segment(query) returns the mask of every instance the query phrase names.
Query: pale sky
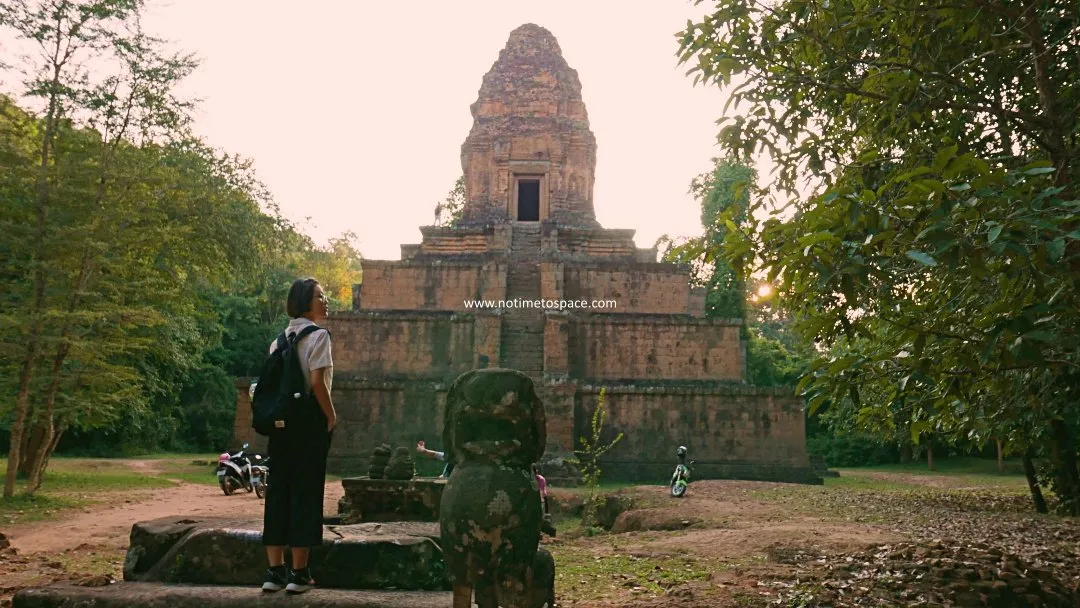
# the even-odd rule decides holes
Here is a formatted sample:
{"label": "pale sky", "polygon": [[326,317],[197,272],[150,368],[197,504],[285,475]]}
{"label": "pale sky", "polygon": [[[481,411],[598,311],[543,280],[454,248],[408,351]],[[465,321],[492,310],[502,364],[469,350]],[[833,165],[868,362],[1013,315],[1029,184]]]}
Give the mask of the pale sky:
{"label": "pale sky", "polygon": [[151,0],[144,29],[200,56],[203,65],[180,87],[183,94],[202,98],[194,128],[210,145],[251,158],[261,180],[268,186],[287,217],[299,222],[319,244],[347,230],[355,231],[364,258],[399,260],[401,245],[421,242],[419,226],[433,224],[433,210],[461,173],[460,148],[472,124],[469,107],[512,30],[523,23],[535,23],[553,32],[569,65],[578,72],[590,122],[598,144],[594,202],[597,218],[604,227],[635,229],[638,247],[650,247],[660,235],[684,236],[700,234],[699,208],[687,192],[691,179],[711,166],[724,97],[716,87],[695,86],[677,62],[675,33],[713,6],[709,2],[696,7],[688,0],[541,0],[470,0],[409,2],[324,0],[300,8],[296,2],[240,0]]}

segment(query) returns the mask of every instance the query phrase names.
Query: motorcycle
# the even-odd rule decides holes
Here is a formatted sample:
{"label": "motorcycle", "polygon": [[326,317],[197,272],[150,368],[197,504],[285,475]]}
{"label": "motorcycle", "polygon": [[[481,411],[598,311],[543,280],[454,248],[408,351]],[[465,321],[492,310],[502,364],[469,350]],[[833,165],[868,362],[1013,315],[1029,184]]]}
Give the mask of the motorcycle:
{"label": "motorcycle", "polygon": [[672,497],[678,498],[683,496],[687,489],[690,479],[690,468],[696,461],[692,460],[687,464],[683,462],[686,454],[686,448],[681,445],[677,451],[680,462],[676,467],[670,483],[670,492]]}
{"label": "motorcycle", "polygon": [[240,451],[234,454],[223,453],[219,456],[216,474],[222,491],[226,496],[230,496],[237,490],[242,488],[252,493],[255,489],[252,483],[252,469],[251,460],[244,452],[250,445],[245,443]]}
{"label": "motorcycle", "polygon": [[[690,480],[690,470],[687,464],[679,463],[676,468],[670,484],[671,497],[682,497],[685,493]],[[691,460],[689,465],[693,465],[696,461]]]}
{"label": "motorcycle", "polygon": [[266,491],[269,485],[269,458],[263,459],[261,455],[256,454],[254,457],[255,462],[252,466],[251,483],[254,489],[256,496],[261,499],[265,498]]}

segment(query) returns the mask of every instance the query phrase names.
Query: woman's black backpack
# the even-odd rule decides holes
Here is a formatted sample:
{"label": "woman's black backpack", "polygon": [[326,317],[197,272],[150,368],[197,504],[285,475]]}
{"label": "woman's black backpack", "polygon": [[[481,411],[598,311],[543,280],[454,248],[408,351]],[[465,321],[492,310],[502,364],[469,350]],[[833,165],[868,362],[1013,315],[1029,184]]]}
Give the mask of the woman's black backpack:
{"label": "woman's black backpack", "polygon": [[265,361],[252,396],[252,426],[258,434],[269,437],[286,433],[290,419],[296,419],[296,414],[302,412],[301,408],[308,407],[315,401],[301,369],[296,344],[304,337],[313,332],[324,328],[313,324],[288,337],[284,332],[277,338],[277,348],[269,355]]}

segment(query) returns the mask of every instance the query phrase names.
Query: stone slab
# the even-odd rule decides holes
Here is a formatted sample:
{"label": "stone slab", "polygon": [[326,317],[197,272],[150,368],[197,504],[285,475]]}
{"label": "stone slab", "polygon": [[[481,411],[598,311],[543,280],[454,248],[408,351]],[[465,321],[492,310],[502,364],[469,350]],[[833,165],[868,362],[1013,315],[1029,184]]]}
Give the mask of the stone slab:
{"label": "stone slab", "polygon": [[86,587],[58,585],[20,591],[13,598],[13,608],[246,608],[254,606],[287,606],[295,608],[446,608],[452,605],[452,593],[444,591],[391,591],[314,589],[303,595],[295,596],[283,593],[263,593],[256,584],[242,587],[186,585],[168,585],[157,583],[137,583],[125,582],[102,587]]}
{"label": "stone slab", "polygon": [[[124,568],[124,581],[248,586],[261,580],[266,567],[265,550],[261,540],[261,521],[248,519],[172,517],[137,523],[133,526]],[[323,544],[312,549],[310,563],[317,582],[327,588],[356,589],[449,590],[439,539],[438,523],[423,522],[395,522],[324,526]]]}
{"label": "stone slab", "polygon": [[351,477],[342,479],[344,495],[339,503],[339,512],[346,523],[375,522],[437,522],[439,518],[439,505],[447,480],[440,478],[426,478],[418,477],[408,480],[373,479],[369,477]]}

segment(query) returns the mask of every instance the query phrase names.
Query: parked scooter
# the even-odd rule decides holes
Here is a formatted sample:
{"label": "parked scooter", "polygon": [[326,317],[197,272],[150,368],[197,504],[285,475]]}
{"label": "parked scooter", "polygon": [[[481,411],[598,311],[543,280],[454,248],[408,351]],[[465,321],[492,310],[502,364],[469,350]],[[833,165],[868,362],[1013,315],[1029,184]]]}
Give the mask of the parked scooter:
{"label": "parked scooter", "polygon": [[269,458],[264,458],[257,454],[253,456],[255,461],[251,466],[251,483],[258,498],[265,499],[266,491],[269,485]]}
{"label": "parked scooter", "polygon": [[690,479],[690,470],[689,465],[693,465],[696,461],[690,461],[688,465],[685,461],[687,450],[686,446],[679,446],[676,451],[679,462],[676,468],[670,483],[670,491],[672,497],[682,497],[686,492]]}
{"label": "parked scooter", "polygon": [[219,485],[226,496],[231,496],[237,489],[244,489],[251,493],[255,489],[252,483],[252,467],[250,459],[244,452],[250,445],[245,443],[240,451],[233,454],[223,453],[219,456],[217,474]]}

